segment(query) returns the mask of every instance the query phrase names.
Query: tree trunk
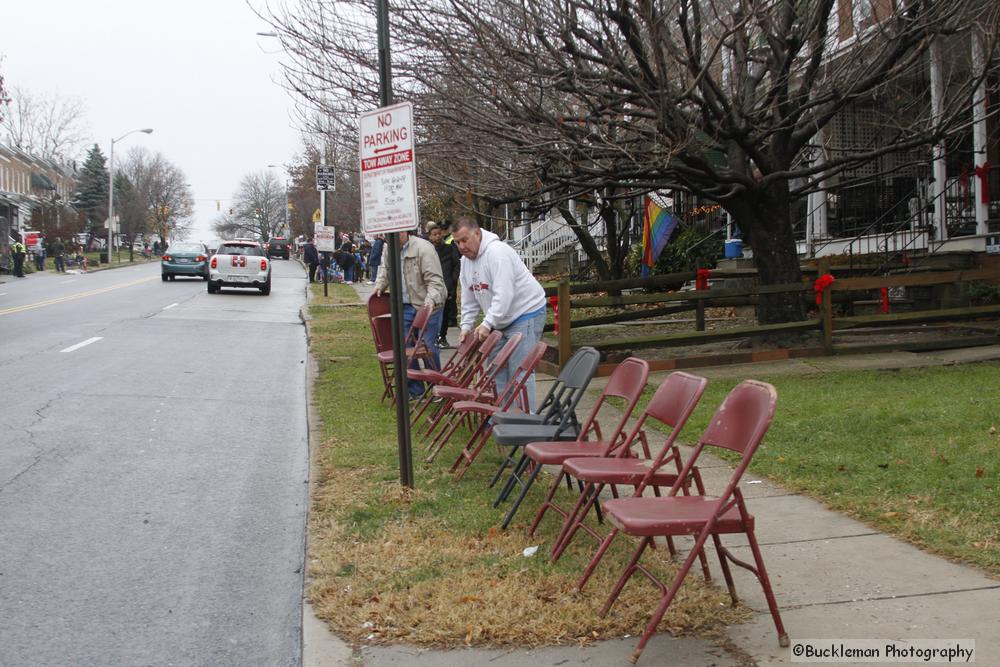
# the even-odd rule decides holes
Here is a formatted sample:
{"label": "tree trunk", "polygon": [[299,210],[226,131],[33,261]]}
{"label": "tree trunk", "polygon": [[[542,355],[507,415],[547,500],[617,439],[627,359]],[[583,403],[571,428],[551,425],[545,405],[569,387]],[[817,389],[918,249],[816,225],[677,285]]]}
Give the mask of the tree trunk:
{"label": "tree trunk", "polygon": [[586,226],[579,223],[574,214],[565,203],[558,206],[558,210],[578,239],[584,252],[593,262],[601,280],[613,280],[611,272],[608,264]]}
{"label": "tree trunk", "polygon": [[[760,286],[801,282],[802,277],[799,258],[790,220],[788,189],[787,182],[783,181],[764,189],[757,188],[744,192],[739,196],[722,204],[730,212],[752,249]],[[757,319],[759,324],[770,324],[799,321],[806,319],[806,312],[800,293],[760,295],[757,307]]]}

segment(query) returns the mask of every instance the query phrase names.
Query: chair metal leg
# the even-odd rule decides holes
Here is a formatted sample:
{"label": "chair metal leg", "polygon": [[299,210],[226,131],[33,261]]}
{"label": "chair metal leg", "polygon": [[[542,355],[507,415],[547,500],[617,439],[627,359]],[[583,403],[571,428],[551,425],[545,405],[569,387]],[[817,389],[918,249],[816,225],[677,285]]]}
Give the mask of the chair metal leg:
{"label": "chair metal leg", "polygon": [[564,477],[569,485],[570,489],[572,489],[571,479],[566,473],[561,470],[550,486],[547,494],[544,500],[536,514],[528,530],[527,535],[533,537],[537,528],[548,509],[553,508],[552,499],[557,491]]}
{"label": "chair metal leg", "polygon": [[529,477],[522,484],[522,488],[521,492],[515,500],[507,514],[501,525],[501,529],[505,530],[509,525],[541,470],[542,466],[538,464],[535,464]]}
{"label": "chair metal leg", "polygon": [[652,541],[652,537],[644,537],[635,551],[632,558],[606,600],[599,613],[600,618],[606,616],[612,605],[616,601],[627,582],[637,569],[638,564],[644,551]]}
{"label": "chair metal leg", "polygon": [[762,555],[753,530],[751,529],[746,532],[755,561],[757,569],[756,573],[763,590],[778,634],[779,646],[784,647],[789,647],[789,638],[784,628],[777,603],[767,574]]}

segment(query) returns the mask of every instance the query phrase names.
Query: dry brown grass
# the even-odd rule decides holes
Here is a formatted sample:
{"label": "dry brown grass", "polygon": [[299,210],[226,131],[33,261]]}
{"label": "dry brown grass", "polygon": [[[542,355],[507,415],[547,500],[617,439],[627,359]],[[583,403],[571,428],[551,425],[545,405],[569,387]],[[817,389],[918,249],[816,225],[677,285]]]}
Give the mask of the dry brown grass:
{"label": "dry brown grass", "polygon": [[[606,619],[597,614],[620,569],[631,541],[621,538],[581,595],[571,593],[579,570],[568,572],[548,567],[545,543],[532,558],[523,557],[524,548],[544,541],[527,538],[520,528],[505,532],[492,529],[479,536],[458,534],[441,528],[433,518],[407,516],[406,510],[422,493],[400,489],[398,482],[372,479],[373,469],[329,469],[316,489],[311,533],[309,598],[318,616],[327,621],[333,631],[350,642],[404,642],[435,647],[579,644],[641,632],[655,605],[657,591],[641,577],[633,578]],[[746,620],[750,613],[744,608],[733,608],[724,590],[704,583],[695,572],[685,583],[659,629],[676,633],[714,634],[721,626]],[[399,508],[402,518],[385,524],[377,535],[359,535],[322,507],[359,508],[372,491],[381,504]],[[666,550],[659,549],[643,559],[662,573],[675,571]],[[572,548],[586,558],[592,546],[580,539]]]}

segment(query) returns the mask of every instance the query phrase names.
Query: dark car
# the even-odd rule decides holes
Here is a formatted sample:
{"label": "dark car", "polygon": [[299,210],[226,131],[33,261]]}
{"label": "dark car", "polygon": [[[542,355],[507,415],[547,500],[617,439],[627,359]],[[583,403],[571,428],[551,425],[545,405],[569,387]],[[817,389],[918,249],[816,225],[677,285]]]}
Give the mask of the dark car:
{"label": "dark car", "polygon": [[268,258],[275,257],[280,257],[286,260],[290,258],[290,240],[282,237],[275,237],[265,244],[266,253]]}
{"label": "dark car", "polygon": [[161,258],[161,277],[162,281],[173,280],[177,275],[201,278],[208,281],[209,270],[208,265],[208,250],[204,244],[193,242],[176,242],[171,244]]}

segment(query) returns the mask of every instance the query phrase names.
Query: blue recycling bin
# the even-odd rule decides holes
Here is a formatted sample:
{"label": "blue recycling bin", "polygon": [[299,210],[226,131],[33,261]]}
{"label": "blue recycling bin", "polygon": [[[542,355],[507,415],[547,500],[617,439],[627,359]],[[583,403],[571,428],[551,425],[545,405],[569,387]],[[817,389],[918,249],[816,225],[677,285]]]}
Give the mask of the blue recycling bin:
{"label": "blue recycling bin", "polygon": [[724,257],[727,259],[741,258],[743,254],[742,246],[743,248],[742,239],[727,239],[724,243]]}

